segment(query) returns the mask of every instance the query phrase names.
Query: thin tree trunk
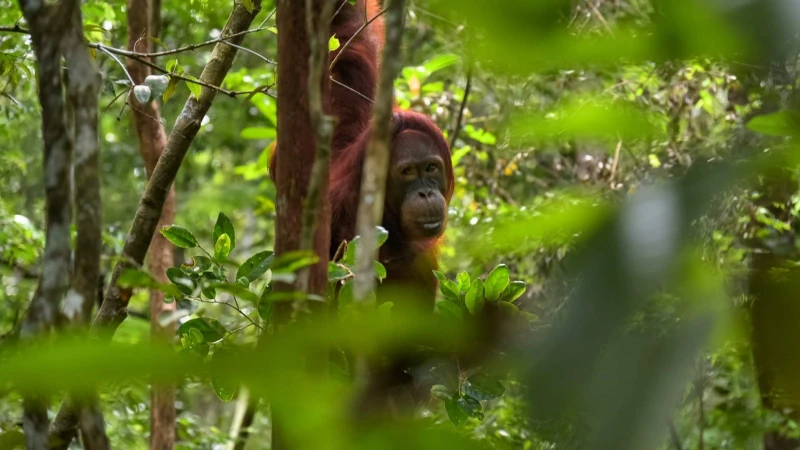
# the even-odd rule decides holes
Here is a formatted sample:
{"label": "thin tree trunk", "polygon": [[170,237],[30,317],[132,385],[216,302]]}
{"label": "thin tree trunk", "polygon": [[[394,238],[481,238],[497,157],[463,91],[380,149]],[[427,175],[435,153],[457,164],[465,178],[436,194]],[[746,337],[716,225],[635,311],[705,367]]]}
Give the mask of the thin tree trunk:
{"label": "thin tree trunk", "polygon": [[[71,10],[78,7],[78,3],[74,0],[53,4],[29,0],[20,0],[20,7],[30,27],[32,42],[37,61],[39,101],[42,108],[42,127],[44,146],[45,223],[46,239],[42,265],[43,270],[21,328],[21,339],[30,341],[51,331],[55,323],[61,299],[67,287],[70,257],[71,189],[69,175],[73,144],[66,122],[66,112],[61,73],[62,39],[67,32],[72,18]],[[47,396],[40,392],[25,392],[23,406],[23,425],[27,450],[43,450],[49,447],[48,429],[49,425]]]}
{"label": "thin tree trunk", "polygon": [[375,286],[375,273],[373,260],[377,259],[377,236],[376,227],[382,223],[384,207],[386,181],[390,155],[392,127],[391,123],[394,100],[394,81],[401,69],[400,47],[402,39],[403,23],[405,8],[405,0],[390,0],[386,14],[386,36],[375,104],[373,108],[372,128],[369,145],[365,156],[361,187],[361,194],[357,217],[357,235],[362,237],[357,250],[357,259],[354,295],[356,301],[363,301]]}
{"label": "thin tree trunk", "polygon": [[[152,175],[156,165],[166,145],[167,137],[161,121],[160,109],[156,100],[141,105],[132,95],[129,100],[137,105],[132,110],[132,115],[139,141],[139,146],[148,178]],[[151,386],[151,420],[150,449],[155,450],[171,450],[175,444],[175,384],[162,381]],[[160,17],[160,3],[153,0],[129,0],[127,12],[128,26],[128,50],[148,54],[151,50],[150,37],[158,37],[149,30],[157,21],[154,17]],[[156,233],[150,245],[147,258],[149,271],[159,282],[167,282],[166,269],[174,265],[172,245],[160,233]],[[168,341],[174,337],[175,331],[174,322],[162,326],[159,320],[160,315],[175,311],[176,303],[164,303],[164,293],[157,289],[151,289],[150,294],[150,314],[151,336],[155,340]],[[162,210],[158,227],[174,223],[175,207],[175,191],[173,183],[170,188]],[[142,84],[151,71],[150,67],[129,58],[126,64],[128,72],[136,84]]]}
{"label": "thin tree trunk", "polygon": [[[323,139],[330,134],[331,124],[323,109],[324,90],[328,83],[327,56],[328,22],[336,4],[333,0],[279,0],[277,7],[278,49],[278,151],[275,155],[276,161],[275,177],[277,190],[275,251],[277,255],[304,248],[312,248],[321,260],[299,276],[297,287],[307,292],[325,296],[327,289],[327,259],[330,243],[330,226],[331,212],[329,203],[324,201],[328,188],[328,164],[330,142]],[[286,431],[282,405],[272,404],[272,450],[288,449],[291,437]],[[291,319],[292,304],[278,303],[272,313],[277,330]],[[323,357],[311,356],[312,364],[324,365]],[[312,35],[315,40],[313,54],[309,40]],[[276,288],[288,290],[294,287],[283,285]],[[310,17],[308,10],[316,12],[316,17]],[[316,31],[309,35],[309,28]]]}

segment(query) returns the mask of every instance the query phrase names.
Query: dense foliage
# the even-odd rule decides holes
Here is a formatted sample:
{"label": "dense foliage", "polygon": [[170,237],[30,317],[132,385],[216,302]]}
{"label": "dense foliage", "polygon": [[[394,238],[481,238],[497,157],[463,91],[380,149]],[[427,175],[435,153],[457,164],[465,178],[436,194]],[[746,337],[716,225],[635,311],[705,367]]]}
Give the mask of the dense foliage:
{"label": "dense foliage", "polygon": [[[409,5],[404,36],[404,68],[394,87],[399,105],[429,114],[451,140],[456,182],[441,259],[439,319],[468,323],[491,306],[514,318],[511,344],[493,352],[480,367],[460,367],[458,358],[443,358],[430,365],[433,399],[417,412],[411,431],[446,431],[417,442],[440,449],[469,444],[522,449],[619,448],[762,449],[765,434],[799,438],[796,392],[785,384],[786,398],[769,402],[754,354],[754,302],[761,301],[752,269],[765,254],[783,261],[769,266],[772,276],[793,277],[799,254],[795,233],[800,207],[793,142],[798,133],[796,44],[768,11],[780,11],[785,2],[754,2],[752,6],[716,8],[712,2],[648,1],[509,1],[496,5],[474,0],[418,0]],[[145,269],[126,272],[120,284],[164,290],[179,309],[164,320],[180,323],[174,345],[219,367],[238,349],[255,347],[260,333],[267,331],[273,302],[312,300],[272,292],[269,285],[316,261],[315,254],[274,255],[275,188],[267,174],[269,147],[276,138],[275,68],[263,59],[275,59],[277,30],[265,23],[264,30],[250,34],[223,86],[228,91],[261,91],[236,98],[219,96],[204,121],[176,181],[178,211],[174,226],[160,230],[175,246],[177,266],[168,270],[169,284],[158,283]],[[36,285],[44,243],[42,142],[31,38],[15,29],[21,16],[14,1],[0,0],[0,275],[0,358],[10,357],[0,375],[0,442],[18,443],[22,394],[3,385],[20,379],[22,360],[12,352],[16,331]],[[103,270],[108,273],[118,258],[147,177],[124,99],[131,86],[121,66],[104,52],[94,52],[104,77],[100,112],[104,217]],[[203,368],[188,372],[178,385],[178,448],[224,448],[235,416],[248,402],[241,378]],[[148,382],[141,372],[132,380],[105,380],[100,395],[113,448],[147,448],[149,424]],[[300,418],[293,432],[314,434],[305,443],[330,439],[347,449],[349,437],[325,408],[341,399],[341,385],[319,386],[316,379],[288,379],[262,361],[264,383],[287,383],[274,402],[305,402],[316,415]],[[228,2],[163,0],[159,49],[172,49],[217,38],[231,7]],[[125,47],[125,4],[91,0],[82,3],[87,40],[117,48]],[[113,338],[117,345],[148,342],[148,289],[137,289],[128,306],[132,313]],[[210,45],[155,60],[170,72],[196,76],[209,57]],[[340,288],[340,310],[346,312],[355,241],[330,265],[329,280]],[[168,134],[185,98],[198,93],[192,83],[178,82],[159,98]],[[266,448],[271,427],[268,414],[258,414],[246,448]],[[360,442],[366,448],[403,434],[405,424]],[[349,380],[346,351],[330,364]],[[776,370],[791,379],[795,364],[788,360]],[[353,330],[338,330],[342,342],[357,341]],[[794,360],[791,335],[786,336],[785,358]],[[288,348],[274,358],[293,367]],[[364,337],[382,336],[380,326],[360,332]],[[258,23],[274,8],[265,2]],[[89,354],[77,354],[74,364],[86,362]],[[126,366],[112,357],[110,366]]]}

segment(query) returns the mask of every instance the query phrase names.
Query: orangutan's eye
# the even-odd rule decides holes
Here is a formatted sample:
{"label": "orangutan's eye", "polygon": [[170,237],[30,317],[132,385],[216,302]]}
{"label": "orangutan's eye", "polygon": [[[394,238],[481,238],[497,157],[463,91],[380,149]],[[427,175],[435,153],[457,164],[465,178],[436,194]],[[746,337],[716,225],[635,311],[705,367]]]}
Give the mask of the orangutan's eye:
{"label": "orangutan's eye", "polygon": [[433,172],[434,172],[437,170],[437,166],[435,164],[431,164],[427,166],[426,171],[430,173]]}

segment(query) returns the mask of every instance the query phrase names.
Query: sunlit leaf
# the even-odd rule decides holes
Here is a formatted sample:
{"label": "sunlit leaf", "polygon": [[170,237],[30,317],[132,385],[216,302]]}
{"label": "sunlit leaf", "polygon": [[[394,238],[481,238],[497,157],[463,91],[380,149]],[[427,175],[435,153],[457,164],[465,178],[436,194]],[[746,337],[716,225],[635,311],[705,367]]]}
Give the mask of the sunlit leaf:
{"label": "sunlit leaf", "polygon": [[495,301],[499,299],[501,295],[508,285],[510,281],[510,274],[508,266],[501,264],[493,269],[487,277],[484,284],[485,296],[488,301]]}
{"label": "sunlit leaf", "polygon": [[221,235],[227,234],[230,240],[230,249],[232,250],[236,247],[236,243],[235,232],[231,219],[227,217],[224,213],[220,212],[214,226],[212,241],[217,242]]}
{"label": "sunlit leaf", "polygon": [[231,250],[231,241],[230,237],[226,234],[222,234],[216,241],[214,248],[214,256],[217,261],[226,261]]}

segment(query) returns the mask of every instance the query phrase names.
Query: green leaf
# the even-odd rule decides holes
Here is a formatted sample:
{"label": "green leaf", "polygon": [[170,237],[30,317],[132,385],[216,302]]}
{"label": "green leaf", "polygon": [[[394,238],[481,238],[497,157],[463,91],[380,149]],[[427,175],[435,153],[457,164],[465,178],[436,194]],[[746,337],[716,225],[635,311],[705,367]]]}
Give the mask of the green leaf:
{"label": "green leaf", "polygon": [[351,276],[351,274],[348,268],[342,264],[338,264],[331,261],[328,265],[328,281],[332,282],[345,280]]}
{"label": "green leaf", "polygon": [[[189,81],[186,82],[187,87],[190,91],[195,99],[199,99],[202,91],[202,86],[196,83]],[[184,75],[191,80],[197,80],[197,78],[193,76],[186,74],[188,75]]]}
{"label": "green leaf", "polygon": [[393,302],[385,302],[381,304],[380,304],[377,309],[378,313],[379,316],[383,318],[390,318],[393,306]]}
{"label": "green leaf", "polygon": [[458,393],[453,393],[445,402],[445,408],[447,413],[450,420],[456,427],[460,427],[464,425],[470,416],[460,407],[459,402],[459,397]]}
{"label": "green leaf", "polygon": [[179,78],[170,76],[169,79],[169,83],[164,91],[162,95],[162,99],[165,104],[174,94],[175,89],[178,84],[180,80]]}
{"label": "green leaf", "polygon": [[254,303],[259,300],[259,296],[254,293],[245,287],[235,284],[224,282],[218,283],[212,283],[207,286],[207,288],[211,288],[225,292],[229,293],[237,297]]}
{"label": "green leaf", "polygon": [[235,231],[231,220],[224,213],[220,212],[218,216],[217,220],[214,226],[213,235],[213,241],[217,242],[220,237],[224,234],[227,234],[230,239],[230,249],[232,250],[236,247],[235,236]]}
{"label": "green leaf", "polygon": [[[216,394],[221,401],[226,402],[231,401],[237,394],[241,383],[227,376],[214,376],[211,380],[211,384]],[[211,364],[218,367],[226,363],[226,360],[229,359],[234,352],[232,352],[224,347],[223,347],[216,350],[211,360]]]}
{"label": "green leaf", "polygon": [[203,334],[199,330],[195,328],[189,328],[187,336],[186,343],[188,347],[192,347],[203,344],[204,340]]}
{"label": "green leaf", "polygon": [[266,286],[263,291],[259,299],[257,307],[257,311],[260,317],[265,323],[269,323],[270,318],[273,308],[273,302],[268,300],[268,297],[272,291],[272,289],[270,286]]}
{"label": "green leaf", "polygon": [[484,416],[483,409],[479,401],[469,396],[461,396],[457,391],[449,399],[445,401],[445,407],[449,418],[453,424],[459,427],[465,424],[469,417],[474,417],[482,420]]}
{"label": "green leaf", "polygon": [[388,240],[389,234],[388,230],[381,226],[377,226],[377,230],[378,248],[379,248]]}
{"label": "green leaf", "polygon": [[335,35],[334,35],[332,36],[331,36],[328,43],[329,51],[334,51],[336,50],[340,47],[340,43],[338,39],[337,39]]}
{"label": "green leaf", "polygon": [[452,300],[443,300],[436,304],[437,308],[442,315],[446,317],[452,318],[458,320],[463,320],[464,316],[464,313],[462,308],[459,304]]}
{"label": "green leaf", "polygon": [[479,400],[489,400],[498,398],[504,394],[505,388],[500,381],[482,373],[479,373],[472,376],[462,384],[462,391],[469,396]]}
{"label": "green leaf", "polygon": [[154,286],[158,283],[151,275],[138,269],[126,269],[119,275],[117,282],[119,286],[124,288],[143,287],[149,288]]}
{"label": "green leaf", "polygon": [[355,267],[356,261],[356,254],[358,245],[360,240],[360,236],[355,236],[351,241],[347,243],[346,250],[341,262],[351,268]]}
{"label": "green leaf", "polygon": [[161,228],[160,231],[163,236],[174,245],[181,248],[193,248],[198,246],[198,242],[191,232],[190,233],[187,229],[177,225],[166,225]]}
{"label": "green leaf", "polygon": [[246,278],[251,282],[263,275],[271,266],[274,260],[274,253],[270,251],[264,251],[256,254],[251,257],[242,264],[237,271],[236,278]]}
{"label": "green leaf", "polygon": [[485,302],[484,291],[484,286],[481,279],[475,279],[471,284],[465,296],[465,305],[471,314],[475,315],[482,310]]}
{"label": "green leaf", "polygon": [[240,135],[243,139],[254,140],[260,140],[275,139],[277,135],[276,129],[272,127],[248,127],[241,130]]}
{"label": "green leaf", "polygon": [[470,275],[466,272],[462,272],[457,275],[457,280],[459,292],[465,292],[470,288],[471,284]]}
{"label": "green leaf", "polygon": [[458,63],[459,59],[458,55],[452,54],[444,54],[435,57],[432,59],[424,63],[423,66],[426,75],[429,75],[435,72]]}
{"label": "green leaf", "polygon": [[453,281],[447,279],[441,272],[433,270],[434,274],[439,281],[439,285],[440,291],[446,298],[454,300],[459,300],[459,292],[458,285]]}
{"label": "green leaf", "polygon": [[191,295],[195,288],[195,283],[179,268],[175,267],[171,267],[166,270],[167,277],[180,292],[185,295]]}
{"label": "green leaf", "polygon": [[513,317],[519,315],[520,311],[516,305],[512,303],[508,302],[498,302],[498,308],[501,313],[507,317]]}
{"label": "green leaf", "polygon": [[746,126],[751,130],[765,135],[783,137],[800,135],[800,116],[796,113],[787,110],[783,110],[774,113],[756,116],[749,121]]}
{"label": "green leaf", "polygon": [[231,241],[230,237],[226,234],[222,234],[216,241],[214,249],[215,260],[216,259],[221,262],[227,260],[231,250]]}
{"label": "green leaf", "polygon": [[276,27],[274,26],[270,26],[272,27],[268,27],[267,30],[277,35],[278,33],[278,31]]}
{"label": "green leaf", "polygon": [[509,283],[510,279],[510,273],[508,267],[504,264],[500,264],[491,271],[484,284],[485,294],[486,300],[490,301],[494,301],[498,300],[502,292],[505,290]]}
{"label": "green leaf", "polygon": [[241,0],[242,4],[248,12],[249,13],[254,13],[252,12],[256,9],[255,8],[254,0]]}
{"label": "green leaf", "polygon": [[223,339],[227,331],[218,320],[207,318],[194,318],[180,325],[178,332],[179,335],[190,334],[192,329],[194,329],[198,331],[202,337],[202,342],[207,343],[213,343]]}
{"label": "green leaf", "polygon": [[387,276],[387,272],[385,266],[381,263],[377,261],[374,261],[374,268],[376,275],[377,278],[381,281],[383,281]]}
{"label": "green leaf", "polygon": [[512,302],[516,300],[525,293],[527,287],[525,282],[521,281],[512,281],[506,288],[503,292],[500,298],[501,301]]}
{"label": "green leaf", "polygon": [[446,386],[441,384],[438,384],[431,387],[431,395],[436,398],[441,400],[446,401],[451,398],[452,394],[450,390]]}
{"label": "green leaf", "polygon": [[319,257],[312,251],[296,251],[286,252],[276,257],[273,263],[272,268],[273,273],[292,273],[302,268],[315,264],[319,261]]}
{"label": "green leaf", "polygon": [[177,59],[173,59],[169,61],[168,61],[165,67],[168,72],[173,73],[178,73],[183,71]]}

